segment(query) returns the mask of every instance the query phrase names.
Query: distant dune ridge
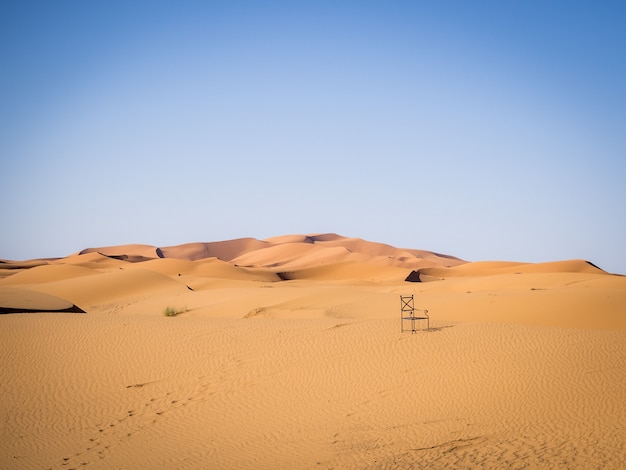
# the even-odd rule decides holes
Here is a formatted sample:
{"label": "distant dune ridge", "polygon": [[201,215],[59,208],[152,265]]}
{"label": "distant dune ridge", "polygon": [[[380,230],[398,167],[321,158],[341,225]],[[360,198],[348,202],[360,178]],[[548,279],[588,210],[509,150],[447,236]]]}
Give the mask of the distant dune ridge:
{"label": "distant dune ridge", "polygon": [[[0,375],[2,434],[0,441],[0,468],[138,468],[235,468],[239,469],[308,468],[623,468],[626,453],[626,277],[609,274],[584,259],[527,263],[496,261],[467,262],[456,257],[329,234],[279,236],[263,240],[251,238],[163,247],[137,244],[84,249],[66,257],[0,263]],[[400,332],[400,295],[414,295],[416,306],[429,310],[431,329],[413,334]],[[177,318],[163,315],[168,307]]]}
{"label": "distant dune ridge", "polygon": [[[318,234],[316,235],[289,235],[260,240],[252,238],[243,238],[223,241],[200,243],[191,243],[167,247],[156,247],[148,245],[125,245],[85,249],[79,252],[80,255],[96,252],[107,256],[120,257],[127,259],[144,258],[171,258],[195,261],[213,257],[226,261],[230,261],[244,265],[252,263],[257,266],[274,267],[282,265],[285,261],[301,257],[316,252],[321,255],[310,257],[309,262],[315,263],[321,258],[326,258],[324,262],[337,262],[343,260],[345,254],[356,253],[370,257],[384,257],[408,265],[420,261],[430,261],[433,266],[454,266],[465,262],[455,257],[421,250],[396,248],[390,245],[353,238],[349,238],[334,234]],[[323,251],[330,251],[325,256],[320,253]],[[305,267],[312,267],[306,263],[300,263]],[[336,247],[336,250],[323,250]]]}

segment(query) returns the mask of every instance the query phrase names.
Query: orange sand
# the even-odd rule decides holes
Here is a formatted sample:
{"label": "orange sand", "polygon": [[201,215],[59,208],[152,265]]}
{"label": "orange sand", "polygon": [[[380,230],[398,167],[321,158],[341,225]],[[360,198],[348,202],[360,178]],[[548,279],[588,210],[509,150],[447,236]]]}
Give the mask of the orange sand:
{"label": "orange sand", "polygon": [[[0,315],[1,405],[0,468],[107,469],[200,468],[624,468],[626,449],[626,277],[611,275],[579,260],[533,264],[492,262],[470,263],[451,257],[326,234],[278,237],[262,241],[245,239],[161,248],[139,245],[90,249],[62,259],[0,263],[0,308],[58,311],[75,306],[88,313],[16,313]],[[432,330],[413,334],[400,332],[399,294],[415,294],[416,306],[429,309]],[[419,271],[425,283],[404,282],[411,271]],[[173,318],[162,314],[167,306],[184,311]]]}

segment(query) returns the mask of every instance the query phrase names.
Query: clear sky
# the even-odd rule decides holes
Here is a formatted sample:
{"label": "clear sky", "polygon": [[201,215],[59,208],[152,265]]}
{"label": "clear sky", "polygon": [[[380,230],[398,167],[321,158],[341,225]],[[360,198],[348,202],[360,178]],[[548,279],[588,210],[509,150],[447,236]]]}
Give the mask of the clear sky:
{"label": "clear sky", "polygon": [[87,247],[134,243],[164,246],[189,242],[302,233],[332,232],[408,248],[431,250],[471,260],[551,261],[582,257],[611,272],[626,273],[626,3],[622,1],[249,1],[25,1],[0,1],[0,221],[0,258],[17,259],[64,256]]}

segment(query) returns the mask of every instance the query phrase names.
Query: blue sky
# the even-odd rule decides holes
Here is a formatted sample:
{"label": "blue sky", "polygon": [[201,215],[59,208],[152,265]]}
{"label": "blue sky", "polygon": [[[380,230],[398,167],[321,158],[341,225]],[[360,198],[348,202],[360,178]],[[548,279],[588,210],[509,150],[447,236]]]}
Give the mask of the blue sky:
{"label": "blue sky", "polygon": [[399,246],[437,251],[470,260],[508,260],[534,262],[584,258],[611,272],[626,273],[626,183],[626,6],[623,2],[491,1],[328,1],[303,2],[79,1],[2,2],[0,20],[0,174],[2,178],[0,258],[17,259],[63,256],[87,247],[132,243],[163,245],[298,233],[334,232]]}

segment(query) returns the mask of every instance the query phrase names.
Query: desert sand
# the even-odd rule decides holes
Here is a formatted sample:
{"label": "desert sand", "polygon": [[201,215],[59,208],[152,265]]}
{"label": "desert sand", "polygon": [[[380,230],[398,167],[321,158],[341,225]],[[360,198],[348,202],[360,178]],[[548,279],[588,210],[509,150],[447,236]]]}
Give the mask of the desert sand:
{"label": "desert sand", "polygon": [[[66,257],[23,261],[0,260],[0,407],[0,468],[15,469],[181,469],[544,468],[624,468],[626,457],[626,277],[609,273],[581,259],[532,264],[499,261],[469,262],[451,256],[327,234],[282,236],[265,240],[243,239],[165,247],[142,245],[89,248]],[[430,330],[423,321],[417,333],[401,332],[400,295],[414,295],[416,307],[429,309]],[[179,314],[163,315],[168,306]]]}

